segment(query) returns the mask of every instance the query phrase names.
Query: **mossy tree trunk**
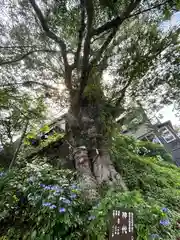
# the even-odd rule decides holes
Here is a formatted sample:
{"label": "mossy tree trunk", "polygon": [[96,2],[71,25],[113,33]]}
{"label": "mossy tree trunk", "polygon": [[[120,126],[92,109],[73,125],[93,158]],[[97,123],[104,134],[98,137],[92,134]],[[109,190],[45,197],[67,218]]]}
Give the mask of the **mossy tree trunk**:
{"label": "mossy tree trunk", "polygon": [[76,169],[81,175],[83,177],[84,185],[87,189],[91,189],[91,195],[96,195],[97,193],[96,189],[104,183],[108,185],[114,184],[118,184],[123,190],[127,190],[125,185],[120,174],[116,171],[111,159],[109,151],[109,135],[105,127],[105,123],[101,116],[103,103],[102,100],[98,102],[89,101],[84,98],[80,107],[77,116],[73,108],[70,109],[67,118],[67,126],[66,128],[68,141],[72,147],[72,151],[71,152],[74,163]]}

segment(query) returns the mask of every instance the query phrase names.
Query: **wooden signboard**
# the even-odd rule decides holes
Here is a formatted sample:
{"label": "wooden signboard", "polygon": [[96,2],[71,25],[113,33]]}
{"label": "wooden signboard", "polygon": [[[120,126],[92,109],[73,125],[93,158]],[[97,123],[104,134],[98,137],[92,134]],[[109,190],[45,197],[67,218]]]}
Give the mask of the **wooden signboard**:
{"label": "wooden signboard", "polygon": [[132,210],[124,209],[116,209],[111,212],[111,216],[110,231],[109,240],[135,240],[134,225],[134,214]]}

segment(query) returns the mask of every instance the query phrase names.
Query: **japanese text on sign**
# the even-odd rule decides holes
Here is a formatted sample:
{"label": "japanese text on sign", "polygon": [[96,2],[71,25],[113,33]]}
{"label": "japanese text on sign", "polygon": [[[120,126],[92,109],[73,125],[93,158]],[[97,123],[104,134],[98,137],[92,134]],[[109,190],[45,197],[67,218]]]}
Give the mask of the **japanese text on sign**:
{"label": "japanese text on sign", "polygon": [[113,210],[111,213],[111,218],[110,231],[109,240],[135,240],[134,229],[134,214],[132,210],[123,209],[119,209],[117,210]]}

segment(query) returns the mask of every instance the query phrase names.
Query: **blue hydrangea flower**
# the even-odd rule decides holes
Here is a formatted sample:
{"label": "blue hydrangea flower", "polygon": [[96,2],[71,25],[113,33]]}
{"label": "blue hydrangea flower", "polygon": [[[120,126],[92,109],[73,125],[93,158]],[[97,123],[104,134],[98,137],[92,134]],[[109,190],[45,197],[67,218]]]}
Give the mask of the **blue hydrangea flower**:
{"label": "blue hydrangea flower", "polygon": [[167,212],[169,210],[166,208],[162,208],[163,213],[164,212]]}
{"label": "blue hydrangea flower", "polygon": [[51,204],[50,209],[55,209],[56,207],[56,205],[52,205]]}
{"label": "blue hydrangea flower", "polygon": [[157,234],[152,234],[151,237],[151,239],[158,239],[160,236]]}
{"label": "blue hydrangea flower", "polygon": [[51,206],[51,203],[50,202],[46,202],[41,205],[45,206]]}
{"label": "blue hydrangea flower", "polygon": [[6,174],[4,172],[0,172],[0,177],[2,177]]}
{"label": "blue hydrangea flower", "polygon": [[44,188],[46,185],[44,184],[40,184],[40,186]]}
{"label": "blue hydrangea flower", "polygon": [[77,185],[73,184],[71,186],[72,189],[77,189],[79,187]]}
{"label": "blue hydrangea flower", "polygon": [[67,198],[63,197],[60,197],[59,200],[65,200]]}
{"label": "blue hydrangea flower", "polygon": [[33,145],[36,144],[36,140],[32,140],[32,143]]}
{"label": "blue hydrangea flower", "polygon": [[58,196],[60,195],[60,193],[56,191],[53,193],[53,195]]}
{"label": "blue hydrangea flower", "polygon": [[47,190],[51,190],[51,186],[45,186],[44,189]]}
{"label": "blue hydrangea flower", "polygon": [[71,194],[70,197],[72,199],[76,198],[77,196],[77,194]]}
{"label": "blue hydrangea flower", "polygon": [[79,192],[80,189],[78,185],[74,184],[73,184],[69,187],[73,190],[71,191],[75,190],[78,190]]}
{"label": "blue hydrangea flower", "polygon": [[51,186],[51,190],[55,190],[55,191],[59,189],[59,187],[57,186]]}
{"label": "blue hydrangea flower", "polygon": [[52,186],[51,189],[52,190],[56,191],[56,193],[63,193],[64,191],[62,188],[56,185],[57,186]]}
{"label": "blue hydrangea flower", "polygon": [[61,188],[59,188],[55,191],[58,193],[63,193],[65,191]]}
{"label": "blue hydrangea flower", "polygon": [[93,216],[89,216],[88,219],[89,221],[90,219],[90,221],[95,219],[97,217]]}
{"label": "blue hydrangea flower", "polygon": [[59,212],[62,213],[66,212],[66,209],[64,208],[59,208]]}
{"label": "blue hydrangea flower", "polygon": [[170,223],[171,222],[167,219],[165,220],[160,220],[160,224],[164,226],[168,226]]}

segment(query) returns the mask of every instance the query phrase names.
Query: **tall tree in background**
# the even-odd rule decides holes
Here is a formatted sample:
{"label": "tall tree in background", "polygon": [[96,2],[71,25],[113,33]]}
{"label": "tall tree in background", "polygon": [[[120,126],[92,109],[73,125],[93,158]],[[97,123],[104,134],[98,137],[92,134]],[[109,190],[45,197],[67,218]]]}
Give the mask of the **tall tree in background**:
{"label": "tall tree in background", "polygon": [[[116,117],[126,111],[127,99],[146,97],[161,88],[170,87],[174,84],[174,89],[178,90],[177,82],[179,66],[178,62],[179,54],[177,41],[179,32],[179,28],[174,28],[164,34],[159,25],[164,17],[168,17],[179,8],[179,1],[171,1],[153,0],[149,1],[137,0],[122,1],[92,0],[82,0],[46,1],[24,0],[16,6],[8,6],[6,10],[13,21],[7,27],[2,24],[1,28],[5,29],[1,47],[3,55],[0,61],[0,65],[5,67],[6,74],[12,74],[12,69],[16,68],[20,61],[20,66],[18,70],[26,78],[21,78],[21,83],[32,86],[36,85],[43,86],[46,80],[64,84],[69,98],[69,110],[66,118],[67,124],[66,128],[67,138],[70,145],[76,169],[81,173],[85,184],[92,189],[96,188],[97,184],[117,182],[126,189],[121,177],[115,170],[108,152],[108,144],[110,144],[111,127]],[[114,77],[108,83],[103,81],[103,75],[106,71]],[[162,63],[168,66],[169,75],[165,72],[160,74]],[[8,65],[13,63],[13,67]]]}
{"label": "tall tree in background", "polygon": [[[19,141],[18,137],[23,134],[24,137],[26,131],[24,131],[26,125],[26,130],[34,127],[35,129],[35,124],[40,123],[45,117],[45,112],[46,108],[43,102],[44,98],[41,96],[34,98],[25,92],[21,92],[12,85],[0,88],[0,147],[1,145],[0,154],[0,164],[4,166],[4,167],[8,167],[13,157],[14,153],[21,145],[22,141]],[[16,156],[19,152],[18,150]]]}

